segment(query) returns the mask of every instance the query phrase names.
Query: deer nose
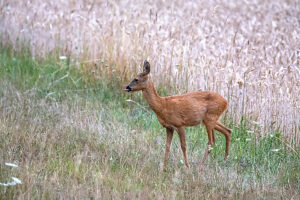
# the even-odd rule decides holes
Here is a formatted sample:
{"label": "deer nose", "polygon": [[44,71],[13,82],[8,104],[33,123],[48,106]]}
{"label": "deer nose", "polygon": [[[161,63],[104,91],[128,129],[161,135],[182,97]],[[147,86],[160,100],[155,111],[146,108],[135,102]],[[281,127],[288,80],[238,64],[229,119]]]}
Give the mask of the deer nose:
{"label": "deer nose", "polygon": [[124,90],[124,91],[131,92],[132,90],[128,85]]}

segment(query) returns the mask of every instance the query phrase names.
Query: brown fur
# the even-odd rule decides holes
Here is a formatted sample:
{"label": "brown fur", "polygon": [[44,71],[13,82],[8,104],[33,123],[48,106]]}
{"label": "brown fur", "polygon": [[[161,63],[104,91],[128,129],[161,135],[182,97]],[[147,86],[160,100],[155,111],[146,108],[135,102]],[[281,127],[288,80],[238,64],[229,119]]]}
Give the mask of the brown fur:
{"label": "brown fur", "polygon": [[166,163],[168,159],[169,152],[174,130],[178,132],[186,166],[189,167],[186,150],[185,130],[183,129],[187,126],[195,126],[201,123],[205,124],[208,136],[208,148],[207,148],[201,163],[199,166],[199,170],[200,170],[215,143],[214,130],[217,130],[223,134],[224,134],[226,140],[225,159],[228,155],[231,136],[231,130],[227,128],[218,121],[221,114],[227,109],[228,103],[221,95],[211,91],[202,91],[189,93],[178,96],[160,97],[157,93],[155,89],[150,74],[150,65],[146,60],[144,63],[144,72],[140,74],[124,89],[129,92],[142,90],[144,97],[152,109],[156,113],[158,120],[165,129],[166,127],[167,137],[164,165],[164,170],[166,167]]}

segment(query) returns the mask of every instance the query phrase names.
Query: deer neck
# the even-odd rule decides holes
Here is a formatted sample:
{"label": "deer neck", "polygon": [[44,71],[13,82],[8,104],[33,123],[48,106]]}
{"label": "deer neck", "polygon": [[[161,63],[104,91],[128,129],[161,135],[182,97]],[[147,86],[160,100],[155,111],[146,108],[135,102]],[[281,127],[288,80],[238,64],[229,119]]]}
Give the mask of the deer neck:
{"label": "deer neck", "polygon": [[153,111],[159,116],[163,109],[163,98],[158,95],[154,87],[153,83],[151,79],[151,77],[149,77],[150,79],[148,83],[148,87],[147,88],[143,90],[143,95],[146,100]]}

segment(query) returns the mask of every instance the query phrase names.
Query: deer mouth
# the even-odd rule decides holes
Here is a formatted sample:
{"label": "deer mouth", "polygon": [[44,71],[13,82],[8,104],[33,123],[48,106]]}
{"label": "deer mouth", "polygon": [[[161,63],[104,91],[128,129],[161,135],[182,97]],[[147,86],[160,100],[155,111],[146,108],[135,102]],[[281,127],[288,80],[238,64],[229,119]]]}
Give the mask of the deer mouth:
{"label": "deer mouth", "polygon": [[128,85],[124,90],[124,91],[128,92],[132,92],[132,90]]}

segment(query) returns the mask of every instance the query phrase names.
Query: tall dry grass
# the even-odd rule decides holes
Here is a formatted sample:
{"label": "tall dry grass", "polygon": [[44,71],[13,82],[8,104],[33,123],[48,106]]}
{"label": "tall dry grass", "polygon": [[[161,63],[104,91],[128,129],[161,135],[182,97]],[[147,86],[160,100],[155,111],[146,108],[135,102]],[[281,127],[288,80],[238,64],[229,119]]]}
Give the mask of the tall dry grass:
{"label": "tall dry grass", "polygon": [[[72,92],[62,101],[56,101],[47,95],[42,96],[38,93],[43,87],[23,91],[14,86],[14,82],[0,80],[0,183],[7,183],[13,176],[21,180],[22,184],[5,187],[0,184],[0,199],[225,199],[299,199],[298,183],[299,171],[297,165],[297,155],[289,152],[275,140],[270,137],[262,145],[258,142],[254,152],[253,147],[255,143],[253,139],[243,142],[237,139],[237,135],[250,137],[246,134],[237,134],[243,131],[235,127],[230,156],[227,162],[223,162],[224,138],[216,135],[217,143],[208,162],[204,167],[202,172],[198,173],[197,168],[200,157],[204,152],[207,140],[203,129],[189,129],[187,136],[191,169],[187,170],[183,163],[178,135],[174,137],[170,154],[167,173],[162,171],[165,135],[153,113],[142,112],[135,106],[125,108],[112,97],[107,105],[101,101],[93,101],[93,96],[99,98],[97,93],[85,95],[81,93]],[[4,165],[5,161],[19,165],[14,169]],[[279,146],[280,150],[275,152],[271,150]],[[56,93],[63,93],[59,88]]]}
{"label": "tall dry grass", "polygon": [[299,61],[300,33],[300,1],[264,1],[260,0],[252,1],[189,1],[185,0],[167,1],[104,1],[71,0],[39,1],[11,0],[9,1],[0,1],[0,32],[2,41],[11,44],[17,49],[23,41],[27,41],[34,56],[44,56],[58,48],[60,55],[72,56],[73,62],[84,63],[94,62],[103,66],[109,66],[98,70],[108,69],[114,76],[118,76],[123,80],[129,79],[137,71],[140,63],[145,59],[149,59],[153,66],[152,71],[156,85],[167,85],[171,94],[195,90],[214,90],[225,96],[230,102],[229,112],[235,120],[240,120],[242,116],[246,116],[260,131],[256,134],[266,134],[278,127],[291,142],[299,143],[300,103],[299,97],[300,91],[300,65]]}

